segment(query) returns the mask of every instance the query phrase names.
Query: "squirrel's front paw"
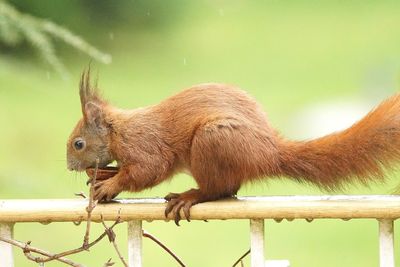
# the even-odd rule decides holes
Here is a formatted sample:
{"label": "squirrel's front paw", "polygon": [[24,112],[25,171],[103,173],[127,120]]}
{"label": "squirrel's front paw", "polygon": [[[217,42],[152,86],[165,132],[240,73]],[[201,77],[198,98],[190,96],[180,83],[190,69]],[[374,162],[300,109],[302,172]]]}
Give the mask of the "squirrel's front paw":
{"label": "squirrel's front paw", "polygon": [[115,180],[117,179],[109,178],[111,179],[96,182],[94,186],[94,200],[98,200],[100,202],[110,201],[111,200],[117,196],[122,190],[122,189],[119,185],[118,181]]}

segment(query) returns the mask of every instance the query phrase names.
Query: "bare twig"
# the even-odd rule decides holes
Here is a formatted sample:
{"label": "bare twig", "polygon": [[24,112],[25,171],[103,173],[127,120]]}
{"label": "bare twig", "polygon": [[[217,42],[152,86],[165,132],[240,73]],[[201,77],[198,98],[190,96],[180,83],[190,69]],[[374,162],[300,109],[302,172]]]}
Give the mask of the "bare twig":
{"label": "bare twig", "polygon": [[[81,247],[74,249],[73,249],[56,254],[53,254],[47,258],[41,260],[40,262],[48,262],[54,260],[58,260],[59,258],[74,254],[76,254],[86,250],[86,251],[93,246],[103,239],[104,237],[108,236],[105,230],[98,238],[93,241],[89,243],[84,247],[83,244]],[[118,223],[119,225],[120,221],[118,220],[116,221],[115,221],[113,225],[108,228],[112,230]]]}
{"label": "bare twig", "polygon": [[251,250],[250,249],[242,255],[233,265],[232,267],[234,267],[238,265],[240,262],[242,267],[243,266],[243,262],[242,261],[246,256],[250,254]]}
{"label": "bare twig", "polygon": [[89,203],[87,209],[86,207],[87,215],[87,225],[85,234],[82,247],[83,247],[88,250],[89,237],[90,233],[91,219],[92,212],[95,207],[96,207],[98,201],[94,201],[94,186],[96,182],[98,168],[99,162],[99,158],[97,158],[96,161],[95,169],[95,173],[93,179],[92,178],[90,182],[89,199]]}
{"label": "bare twig", "polygon": [[112,266],[116,263],[112,262],[112,261],[111,257],[103,266],[103,267],[107,267]]}
{"label": "bare twig", "polygon": [[[47,258],[54,256],[55,255],[51,253],[41,249],[34,247],[30,245],[30,242],[24,243],[16,240],[3,237],[0,236],[0,240],[22,249],[26,257],[31,260],[37,262],[42,262],[42,258],[43,260],[45,258],[34,257],[34,256],[29,253],[32,252],[48,257]],[[63,257],[59,257],[55,259],[55,260],[59,261],[71,266],[78,267],[83,267],[83,265],[74,262],[70,260]]]}
{"label": "bare twig", "polygon": [[87,199],[87,197],[85,193],[81,191],[81,192],[73,194],[76,196],[83,197],[81,198]]}
{"label": "bare twig", "polygon": [[154,236],[148,232],[144,230],[142,230],[142,236],[150,239],[160,246],[162,248],[168,253],[178,262],[180,266],[184,267],[186,266],[177,255],[170,250],[170,249]]}
{"label": "bare twig", "polygon": [[[128,265],[121,253],[118,247],[116,242],[115,241],[116,236],[113,230],[106,225],[103,219],[103,215],[101,215],[101,223],[102,223],[104,227],[110,242],[112,243],[114,247],[116,252],[117,252],[118,256],[125,267],[128,267]],[[118,218],[116,222],[121,222],[120,218]]]}

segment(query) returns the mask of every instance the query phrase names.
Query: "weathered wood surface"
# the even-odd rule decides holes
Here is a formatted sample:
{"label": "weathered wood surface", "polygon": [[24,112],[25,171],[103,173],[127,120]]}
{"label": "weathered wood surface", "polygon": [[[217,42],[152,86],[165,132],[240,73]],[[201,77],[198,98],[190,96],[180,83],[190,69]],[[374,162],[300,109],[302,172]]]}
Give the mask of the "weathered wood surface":
{"label": "weathered wood surface", "polygon": [[[374,195],[358,196],[349,196],[342,195],[338,196],[279,196],[257,197],[241,197],[237,199],[229,199],[198,204],[191,208],[191,219],[197,220],[212,219],[266,219],[270,218],[285,219],[337,218],[339,219],[362,218],[395,219],[400,218],[400,196],[389,195],[385,196]],[[49,222],[78,221],[85,220],[87,215],[85,209],[88,202],[84,199],[40,199],[28,200],[0,200],[0,222]],[[165,201],[161,199],[120,199],[112,203],[98,204],[92,213],[93,221],[99,221],[102,214],[106,220],[114,220],[120,216],[123,221],[140,220],[164,220]]]}

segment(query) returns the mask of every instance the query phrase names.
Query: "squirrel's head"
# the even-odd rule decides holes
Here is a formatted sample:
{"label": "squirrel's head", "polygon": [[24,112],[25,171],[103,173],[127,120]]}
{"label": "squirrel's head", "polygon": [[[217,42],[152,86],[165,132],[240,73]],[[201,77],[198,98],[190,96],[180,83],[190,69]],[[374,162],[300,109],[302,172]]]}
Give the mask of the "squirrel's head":
{"label": "squirrel's head", "polygon": [[79,120],[71,134],[67,143],[67,166],[69,170],[82,171],[90,167],[95,167],[97,159],[99,162],[99,167],[104,167],[113,160],[110,152],[109,145],[110,128],[109,123],[106,122],[106,113],[107,103],[100,96],[96,87],[92,87],[90,83],[90,69],[82,74],[79,87],[80,91],[80,96],[83,118]]}

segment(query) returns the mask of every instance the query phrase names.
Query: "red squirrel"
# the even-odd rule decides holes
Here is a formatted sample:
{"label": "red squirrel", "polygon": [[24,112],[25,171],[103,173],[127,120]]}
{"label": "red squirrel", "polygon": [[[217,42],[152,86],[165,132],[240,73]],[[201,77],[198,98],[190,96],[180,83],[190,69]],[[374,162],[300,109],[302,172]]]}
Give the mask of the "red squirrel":
{"label": "red squirrel", "polygon": [[196,204],[236,195],[242,184],[270,177],[287,177],[297,181],[310,183],[329,190],[333,190],[354,181],[364,183],[383,180],[383,174],[400,156],[400,94],[395,95],[382,103],[362,119],[346,130],[308,141],[288,141],[271,127],[264,112],[259,104],[245,92],[237,88],[226,84],[208,83],[193,86],[153,106],[129,110],[125,110],[114,107],[101,97],[96,87],[90,83],[90,69],[82,74],[79,88],[83,118],[79,120],[67,143],[67,156],[68,170],[82,171],[95,166],[97,161],[99,168],[105,168],[110,162],[117,161],[118,173],[109,179],[100,180],[94,185],[95,191],[94,198],[100,201],[109,201],[123,191],[137,192],[155,186],[181,172],[189,173],[196,181],[198,188],[181,193],[170,193],[164,198],[168,201],[165,211],[166,217],[171,213],[177,224],[181,218],[181,210],[188,221],[190,217],[190,207]]}

